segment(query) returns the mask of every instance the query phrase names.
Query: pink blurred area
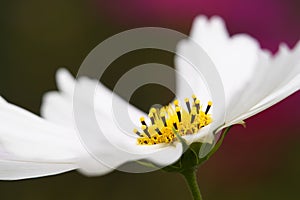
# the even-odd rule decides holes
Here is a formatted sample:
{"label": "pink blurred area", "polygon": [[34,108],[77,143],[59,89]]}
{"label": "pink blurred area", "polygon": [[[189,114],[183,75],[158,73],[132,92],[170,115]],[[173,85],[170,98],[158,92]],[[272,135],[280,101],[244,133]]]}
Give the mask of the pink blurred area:
{"label": "pink blurred area", "polygon": [[[262,47],[270,50],[274,53],[276,52],[280,43],[285,42],[292,48],[300,38],[300,14],[299,9],[300,5],[300,1],[294,0],[208,0],[163,0],[144,0],[118,1],[104,2],[100,0],[95,0],[99,9],[99,14],[104,15],[120,26],[130,28],[138,26],[160,26],[188,31],[191,27],[193,19],[198,15],[205,15],[209,16],[218,15],[222,17],[225,21],[230,34],[241,33],[247,33],[258,39]],[[257,173],[265,174],[278,166],[272,165],[277,162],[278,158],[283,157],[287,152],[288,146],[295,137],[299,138],[298,134],[300,130],[298,127],[300,115],[300,107],[298,103],[300,100],[300,93],[298,92],[277,105],[247,120],[247,128],[235,127],[228,136],[220,152],[216,157],[216,163],[213,161],[206,166],[210,167],[217,166],[221,161],[223,167],[230,170],[222,176],[230,176],[236,173],[243,173],[249,169],[249,174]]]}
{"label": "pink blurred area", "polygon": [[300,16],[298,9],[300,6],[300,2],[296,0],[233,0],[165,0],[134,0],[128,1],[116,0],[111,2],[99,0],[94,0],[99,8],[98,11],[123,26],[130,26],[134,25],[141,26],[164,26],[185,27],[190,24],[196,15],[203,14],[209,16],[218,15],[224,18],[231,34],[238,33],[247,33],[258,39],[263,47],[276,52],[279,42],[286,42],[292,47],[299,38],[300,32],[299,20]]}

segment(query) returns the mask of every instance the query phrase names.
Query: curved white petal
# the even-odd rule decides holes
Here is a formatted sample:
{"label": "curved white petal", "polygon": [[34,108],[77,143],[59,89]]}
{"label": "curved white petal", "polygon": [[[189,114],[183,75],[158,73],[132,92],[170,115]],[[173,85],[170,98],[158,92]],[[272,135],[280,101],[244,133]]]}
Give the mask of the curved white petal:
{"label": "curved white petal", "polygon": [[[0,170],[0,179],[14,179],[29,178],[39,176],[45,176],[65,172],[76,168],[75,162],[76,160],[76,149],[73,148],[73,140],[68,137],[68,131],[53,124],[51,124],[36,116],[22,109],[8,103],[1,98],[0,105]],[[41,167],[40,171],[36,170]]]}
{"label": "curved white petal", "polygon": [[[203,106],[205,106],[209,100],[213,100],[213,106],[210,112],[213,118],[213,122],[211,126],[209,126],[212,130],[206,133],[211,133],[218,127],[225,123],[225,118],[226,106],[224,89],[221,77],[217,69],[212,61],[204,51],[191,39],[188,40],[182,41],[178,44],[177,49],[177,56],[175,60],[177,73],[176,80],[176,96],[182,99],[189,97],[194,93],[201,101]],[[198,134],[204,137],[206,135]]]}
{"label": "curved white petal", "polygon": [[[268,51],[260,49],[258,42],[249,36],[244,34],[238,34],[230,37],[221,18],[215,17],[208,19],[203,16],[199,16],[195,21],[191,33],[191,39],[197,42],[207,53],[215,64],[220,75],[224,86],[226,102],[226,126],[237,123],[276,103],[299,89],[297,85],[297,78],[300,72],[299,62],[300,52],[300,42],[293,50],[289,50],[287,46],[282,44],[277,55],[273,56]],[[189,69],[182,63],[177,63],[176,68],[186,74],[192,74],[193,72],[184,71]],[[186,51],[193,49],[192,44],[190,47],[186,47]],[[196,48],[193,53],[197,55]],[[197,83],[201,83],[200,79]],[[192,81],[197,82],[197,79]]]}
{"label": "curved white petal", "polygon": [[[89,169],[94,174],[102,174],[111,171],[111,169],[101,165],[92,158],[84,148],[79,139],[75,130],[55,124],[47,121],[23,109],[1,100],[0,105],[0,145],[1,147],[0,152],[1,167],[4,171],[6,166],[15,165],[15,168],[7,169],[11,173],[3,174],[3,178],[7,179],[30,178],[30,174],[32,177],[52,175],[79,168]],[[35,171],[39,166],[41,171]],[[12,173],[16,171],[16,175]],[[8,178],[11,174],[12,178]]]}
{"label": "curved white petal", "polygon": [[296,77],[287,84],[284,86],[278,89],[270,95],[268,96],[260,102],[254,107],[247,112],[237,118],[229,124],[227,126],[237,123],[258,113],[268,108],[281,101],[287,97],[300,89],[300,75],[299,73]]}
{"label": "curved white petal", "polygon": [[[191,48],[190,48],[192,44],[190,42],[186,41],[181,41],[177,46],[177,51],[176,53],[182,56],[178,56],[175,58],[176,68],[176,96],[183,104],[185,98],[191,98],[194,93],[201,101],[202,102],[207,102],[212,99],[211,98],[210,92],[207,85],[205,81],[207,77],[201,77],[203,76],[199,71],[198,72],[196,67],[193,67],[191,63],[190,63],[185,59],[184,59],[182,54],[186,54],[190,53],[190,55],[192,55],[194,51],[197,57],[201,57],[195,52],[199,52],[195,48],[193,51],[189,52]],[[201,63],[202,59],[198,60],[201,61],[196,65],[206,65],[206,63]]]}
{"label": "curved white petal", "polygon": [[231,122],[239,120],[243,120],[253,115],[254,111],[259,107],[261,112],[263,107],[265,109],[278,102],[286,97],[299,90],[300,87],[297,88],[297,79],[299,79],[300,69],[300,63],[299,59],[300,55],[300,43],[291,51],[284,45],[281,45],[279,52],[273,57],[266,55],[261,54],[262,56],[259,63],[256,67],[257,74],[253,77],[253,81],[249,82],[248,86],[245,90],[240,97],[240,102],[236,105],[236,109],[232,112],[232,116],[228,122]]}
{"label": "curved white petal", "polygon": [[0,103],[5,103],[7,101],[5,99],[0,96]]}
{"label": "curved white petal", "polygon": [[218,17],[212,17],[210,20],[203,16],[200,16],[195,19],[191,32],[191,38],[201,46],[207,53],[214,63],[221,77],[224,86],[226,102],[226,116],[230,115],[231,110],[234,108],[236,103],[240,101],[239,97],[241,92],[245,88],[255,72],[255,67],[258,60],[259,45],[258,42],[249,36],[244,34],[238,34],[232,37],[230,37],[227,31],[223,20]]}
{"label": "curved white petal", "polygon": [[73,95],[74,90],[75,86],[75,81],[73,77],[68,70],[64,69],[65,68],[61,68],[57,70],[56,74],[56,78],[57,86],[59,90],[60,91],[66,95],[70,96]]}
{"label": "curved white petal", "polygon": [[76,169],[76,166],[72,164],[68,163],[50,163],[36,162],[32,162],[20,160],[4,160],[0,159],[0,180],[17,180],[30,178],[34,178],[44,176],[54,175],[60,173],[62,173]]}
{"label": "curved white petal", "polygon": [[[70,130],[69,130],[48,122],[29,112],[11,104],[5,102],[0,104],[1,140],[2,146],[9,152],[14,154],[19,155],[24,158],[28,157],[32,158],[45,159],[45,161],[51,161],[49,160],[57,161],[61,160],[66,161],[70,160],[74,157],[72,152],[74,149],[73,147],[74,139],[70,138]],[[36,149],[41,149],[41,151],[36,151]]]}
{"label": "curved white petal", "polygon": [[49,92],[44,95],[43,99],[43,103],[40,110],[42,116],[47,119],[47,120],[66,127],[71,127],[73,126],[72,105],[70,105],[69,99],[72,98],[65,95],[67,94],[56,92]]}
{"label": "curved white petal", "polygon": [[213,124],[211,124],[207,126],[200,129],[200,130],[197,134],[187,135],[182,137],[186,140],[186,141],[188,145],[189,145],[195,142],[207,143],[211,143],[210,144],[214,141],[214,134],[212,134],[214,129],[212,127]]}
{"label": "curved white petal", "polygon": [[[114,94],[108,89],[97,81],[84,77],[79,78],[78,81],[74,81],[74,78],[70,79],[65,70],[60,70],[57,75],[59,84],[61,84],[60,88],[66,88],[63,84],[65,80],[69,88],[74,88],[75,93],[72,94],[68,91],[62,90],[58,92],[52,92],[45,95],[44,101],[42,107],[42,115],[47,119],[62,124],[72,124],[72,126],[77,132],[81,138],[83,144],[92,156],[101,164],[109,168],[114,169],[127,162],[142,159],[146,159],[163,166],[174,162],[182,155],[182,144],[164,146],[164,148],[138,146],[136,143],[136,137],[132,131],[135,127],[140,126],[136,123],[139,122],[139,117],[146,116],[143,112],[132,106],[121,98]],[[113,112],[112,107],[113,101],[119,106],[126,109],[125,111],[129,116],[121,122],[116,116],[122,112],[117,109]],[[82,168],[79,170],[89,174],[89,170]],[[127,124],[124,126],[124,120],[129,120],[130,126]],[[59,116],[64,116],[63,118]]]}
{"label": "curved white petal", "polygon": [[[139,126],[137,123],[140,117],[146,114],[131,105],[117,95],[113,93],[97,81],[84,77],[83,77],[78,80],[75,91],[78,92],[78,98],[83,97],[88,97],[77,101],[75,95],[75,107],[74,113],[77,118],[76,125],[83,139],[91,153],[95,155],[102,162],[106,165],[114,169],[127,162],[142,159],[147,159],[159,165],[167,165],[176,161],[182,155],[182,146],[178,144],[174,146],[168,145],[161,148],[146,146],[148,147],[136,145],[136,137],[133,131],[134,128]],[[85,116],[85,118],[81,118],[80,116]]]}

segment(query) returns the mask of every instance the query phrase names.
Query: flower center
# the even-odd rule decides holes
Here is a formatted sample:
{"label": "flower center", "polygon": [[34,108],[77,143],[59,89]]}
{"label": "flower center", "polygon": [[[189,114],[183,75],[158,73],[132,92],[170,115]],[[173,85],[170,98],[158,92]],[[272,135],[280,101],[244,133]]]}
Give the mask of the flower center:
{"label": "flower center", "polygon": [[194,95],[192,97],[193,101],[191,104],[189,98],[185,98],[186,109],[185,109],[179,105],[179,101],[175,100],[172,105],[170,104],[159,109],[155,108],[151,108],[148,116],[151,122],[150,124],[146,124],[144,116],[140,118],[141,126],[141,131],[134,129],[134,133],[138,135],[137,144],[142,145],[152,145],[164,143],[170,143],[177,140],[176,133],[181,136],[187,135],[196,134],[201,128],[206,126],[212,122],[211,114],[208,114],[210,109],[212,105],[211,101],[208,102],[205,111],[203,111],[203,105],[200,104],[200,100]]}

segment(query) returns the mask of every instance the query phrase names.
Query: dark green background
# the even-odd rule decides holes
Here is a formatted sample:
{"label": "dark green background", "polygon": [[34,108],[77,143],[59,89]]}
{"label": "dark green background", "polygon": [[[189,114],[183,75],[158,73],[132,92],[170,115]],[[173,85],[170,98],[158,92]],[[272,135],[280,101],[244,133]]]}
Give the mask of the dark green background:
{"label": "dark green background", "polygon": [[[55,71],[60,67],[65,67],[75,74],[85,56],[98,44],[108,37],[123,30],[136,27],[125,23],[119,23],[102,13],[101,8],[96,8],[92,1],[68,0],[63,1],[53,0],[22,0],[17,1],[3,1],[0,10],[0,25],[1,29],[0,46],[0,94],[10,101],[33,112],[38,114],[42,96],[45,92],[56,88],[54,79]],[[298,199],[300,186],[299,181],[300,176],[299,117],[299,93],[273,108],[247,121],[247,130],[237,126],[226,139],[220,151],[207,163],[198,172],[199,181],[205,200],[214,199],[252,199]],[[130,174],[115,172],[105,176],[89,178],[81,175],[76,172],[71,172],[51,177],[10,182],[0,181],[0,199],[36,200],[43,199],[132,199],[190,199],[189,193],[180,175],[157,172],[145,174]],[[122,57],[115,62],[105,74],[102,81],[111,88],[121,75],[135,65],[150,62],[160,62],[173,66],[173,57],[169,53],[157,51],[139,51]],[[164,103],[172,98],[172,94],[165,89],[153,86],[142,88],[134,94],[133,103],[144,109],[156,102]],[[192,22],[183,24],[166,26],[181,31],[187,34]],[[147,95],[147,91],[158,91],[158,95]],[[286,109],[294,107],[293,112]],[[271,121],[270,116],[275,116]]]}

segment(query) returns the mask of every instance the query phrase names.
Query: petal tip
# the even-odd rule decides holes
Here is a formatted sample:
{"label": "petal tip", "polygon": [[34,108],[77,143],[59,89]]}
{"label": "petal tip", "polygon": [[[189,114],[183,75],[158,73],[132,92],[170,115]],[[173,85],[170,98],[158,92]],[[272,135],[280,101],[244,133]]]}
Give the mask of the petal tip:
{"label": "petal tip", "polygon": [[1,95],[0,98],[0,103],[6,103],[7,102]]}
{"label": "petal tip", "polygon": [[68,92],[73,91],[74,83],[75,82],[74,78],[70,72],[67,69],[63,68],[59,68],[56,73],[56,78],[57,86],[60,91],[70,93]]}

